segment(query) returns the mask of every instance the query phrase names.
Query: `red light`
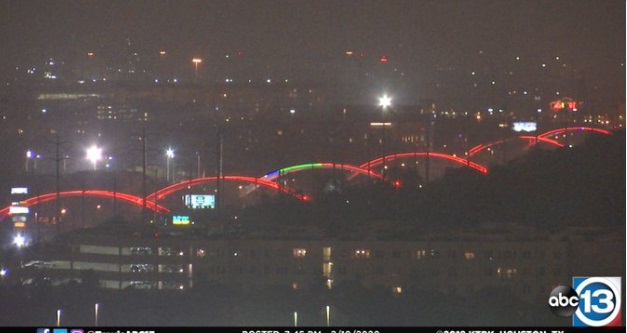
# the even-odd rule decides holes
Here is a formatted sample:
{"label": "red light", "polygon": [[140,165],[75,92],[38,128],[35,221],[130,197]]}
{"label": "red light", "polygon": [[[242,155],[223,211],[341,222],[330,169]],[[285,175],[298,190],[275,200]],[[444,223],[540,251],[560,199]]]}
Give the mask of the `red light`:
{"label": "red light", "polygon": [[[455,156],[442,153],[428,152],[410,152],[408,153],[399,153],[387,155],[385,158],[389,161],[399,158],[411,157],[426,156],[445,159],[455,162],[462,165],[468,166],[484,174],[488,172],[487,168],[477,163]],[[361,168],[373,167],[373,166],[382,164],[384,158],[380,157],[360,165]],[[350,179],[354,176],[350,176],[349,179]]]}
{"label": "red light", "polygon": [[400,188],[402,186],[400,181],[398,180],[395,181],[391,184],[396,188]]}
{"label": "red light", "polygon": [[388,58],[386,56],[382,56],[380,59],[381,64],[382,63],[386,63],[388,62]]}

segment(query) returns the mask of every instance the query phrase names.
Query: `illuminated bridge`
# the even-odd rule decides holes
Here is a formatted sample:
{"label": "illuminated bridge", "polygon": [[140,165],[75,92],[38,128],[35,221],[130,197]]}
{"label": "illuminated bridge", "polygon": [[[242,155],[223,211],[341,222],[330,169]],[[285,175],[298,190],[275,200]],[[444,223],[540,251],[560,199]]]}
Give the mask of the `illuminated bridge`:
{"label": "illuminated bridge", "polygon": [[[156,214],[165,215],[170,213],[170,209],[160,203],[169,196],[186,189],[208,183],[224,182],[246,184],[247,188],[247,194],[258,188],[262,187],[294,198],[301,201],[308,201],[312,198],[280,183],[280,178],[286,175],[311,170],[318,170],[322,169],[342,171],[349,174],[345,179],[349,181],[360,175],[364,176],[376,181],[387,182],[396,187],[400,186],[399,180],[389,180],[376,170],[382,167],[386,167],[388,163],[398,159],[415,158],[437,159],[451,163],[460,167],[466,167],[479,173],[484,174],[488,173],[487,167],[469,159],[482,151],[507,142],[520,141],[526,142],[530,145],[544,144],[556,147],[565,147],[557,140],[559,136],[569,132],[588,132],[606,135],[613,134],[607,130],[590,127],[567,127],[553,130],[534,136],[517,136],[493,142],[478,145],[468,150],[465,154],[468,158],[437,152],[406,152],[390,154],[356,165],[326,162],[301,164],[278,169],[261,176],[229,175],[197,178],[184,181],[162,188],[144,198],[136,195],[105,190],[74,190],[49,193],[37,195],[20,202],[22,207],[31,207],[62,198],[85,197],[110,198],[152,211]],[[0,210],[0,221],[11,214],[11,205]]]}

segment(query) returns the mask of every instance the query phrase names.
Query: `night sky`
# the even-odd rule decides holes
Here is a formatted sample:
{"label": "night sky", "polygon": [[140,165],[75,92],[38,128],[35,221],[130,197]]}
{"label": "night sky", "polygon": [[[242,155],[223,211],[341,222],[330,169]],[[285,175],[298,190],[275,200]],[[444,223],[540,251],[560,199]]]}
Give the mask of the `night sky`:
{"label": "night sky", "polygon": [[590,86],[619,87],[624,90],[625,34],[625,2],[617,0],[543,0],[521,1],[504,0],[442,1],[275,1],[61,1],[7,0],[0,4],[0,41],[2,48],[3,68],[43,61],[50,56],[65,59],[83,55],[89,50],[113,60],[123,52],[128,37],[139,52],[155,54],[160,50],[167,50],[170,57],[188,65],[191,57],[200,56],[207,61],[235,52],[270,61],[313,61],[343,54],[349,50],[372,56],[386,55],[402,70],[414,77],[422,76],[422,80],[432,82],[437,74],[430,70],[437,66],[473,70],[470,65],[481,54],[483,61],[498,70],[506,70],[516,56],[536,66],[557,56],[581,72]]}
{"label": "night sky", "polygon": [[392,54],[403,58],[440,57],[455,59],[482,49],[494,53],[528,56],[579,53],[582,58],[601,56],[613,61],[624,59],[625,41],[625,1],[548,0],[520,1],[487,0],[475,1],[257,1],[57,1],[9,0],[2,2],[1,38],[4,51],[13,56],[66,49],[114,48],[130,36],[147,49],[165,48],[185,52],[209,53],[235,49],[241,49],[259,53],[290,52],[294,54],[331,53],[351,49]]}

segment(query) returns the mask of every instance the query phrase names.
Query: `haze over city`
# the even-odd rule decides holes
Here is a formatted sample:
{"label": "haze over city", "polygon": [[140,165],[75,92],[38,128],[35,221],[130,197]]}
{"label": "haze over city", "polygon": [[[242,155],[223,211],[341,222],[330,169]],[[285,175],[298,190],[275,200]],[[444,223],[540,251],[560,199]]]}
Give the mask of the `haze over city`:
{"label": "haze over city", "polygon": [[[307,325],[312,326],[536,325],[571,326],[571,318],[550,312],[545,302],[556,285],[571,285],[573,276],[612,276],[625,278],[625,3],[621,1],[512,0],[436,1],[7,1],[0,2],[0,159],[0,298],[0,326],[118,325],[177,326]],[[623,314],[611,322],[625,325]]]}

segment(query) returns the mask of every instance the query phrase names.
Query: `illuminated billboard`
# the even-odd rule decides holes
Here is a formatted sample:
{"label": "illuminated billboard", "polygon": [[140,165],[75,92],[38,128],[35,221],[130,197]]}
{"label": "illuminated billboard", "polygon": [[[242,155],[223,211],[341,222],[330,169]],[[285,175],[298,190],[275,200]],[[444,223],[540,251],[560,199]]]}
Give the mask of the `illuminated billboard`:
{"label": "illuminated billboard", "polygon": [[568,97],[564,97],[564,98],[554,101],[550,103],[550,107],[553,112],[558,112],[564,110],[568,110],[575,111],[579,108],[582,103],[574,100],[573,99]]}
{"label": "illuminated billboard", "polygon": [[28,194],[28,189],[25,187],[13,187],[15,188],[11,188],[11,194]]}
{"label": "illuminated billboard", "polygon": [[515,132],[533,132],[537,130],[537,123],[535,122],[514,122],[512,128]]}
{"label": "illuminated billboard", "polygon": [[189,225],[190,223],[190,217],[185,215],[176,215],[172,216],[172,224],[175,225]]}
{"label": "illuminated billboard", "polygon": [[187,208],[196,209],[213,209],[215,206],[215,195],[210,195],[188,194],[184,196],[184,203]]}
{"label": "illuminated billboard", "polygon": [[28,207],[18,206],[10,206],[9,209],[9,215],[20,214],[27,214],[29,213],[29,209]]}

